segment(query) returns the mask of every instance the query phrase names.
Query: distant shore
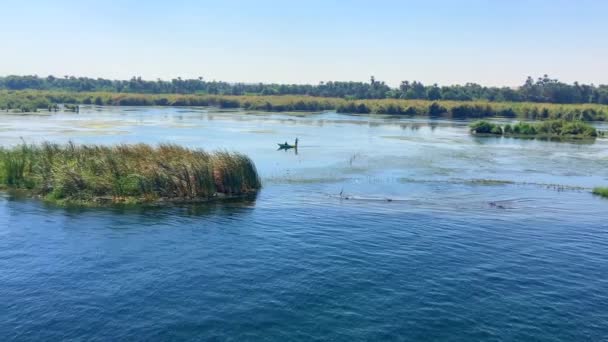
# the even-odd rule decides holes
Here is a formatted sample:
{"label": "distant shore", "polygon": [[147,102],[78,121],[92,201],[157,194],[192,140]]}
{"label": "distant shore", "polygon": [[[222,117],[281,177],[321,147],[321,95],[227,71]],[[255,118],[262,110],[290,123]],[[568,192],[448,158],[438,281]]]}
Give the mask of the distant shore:
{"label": "distant shore", "polygon": [[365,114],[411,115],[460,119],[478,119],[496,117],[518,118],[528,120],[536,120],[559,119],[571,121],[608,121],[608,105],[594,104],[564,104],[524,102],[456,101],[437,100],[373,99],[353,100],[341,98],[318,97],[295,95],[245,95],[239,96],[227,95],[145,94],[107,92],[75,92],[32,90],[0,90],[0,110],[8,112],[33,112],[56,111],[63,106],[70,111],[75,111],[73,105],[126,106],[213,106],[225,109],[241,108],[245,110],[279,112],[315,112],[332,110],[342,113]]}

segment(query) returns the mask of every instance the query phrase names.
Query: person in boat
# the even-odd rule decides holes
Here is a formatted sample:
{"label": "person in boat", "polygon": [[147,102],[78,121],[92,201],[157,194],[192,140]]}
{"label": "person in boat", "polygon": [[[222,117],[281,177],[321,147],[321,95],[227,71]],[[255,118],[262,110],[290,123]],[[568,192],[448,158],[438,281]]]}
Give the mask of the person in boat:
{"label": "person in boat", "polygon": [[296,138],[295,141],[295,146],[297,149],[298,145],[298,138]]}

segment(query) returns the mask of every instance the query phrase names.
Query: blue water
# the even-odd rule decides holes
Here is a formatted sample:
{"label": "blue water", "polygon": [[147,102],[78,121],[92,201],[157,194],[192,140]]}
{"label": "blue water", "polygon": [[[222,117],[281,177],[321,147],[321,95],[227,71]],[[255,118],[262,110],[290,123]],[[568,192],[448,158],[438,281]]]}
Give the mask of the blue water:
{"label": "blue water", "polygon": [[[257,164],[265,187],[255,199],[224,203],[164,207],[58,208],[33,200],[0,194],[0,341],[53,340],[257,340],[280,341],[292,340],[533,341],[608,341],[608,201],[590,195],[590,187],[608,183],[608,143],[581,144],[469,137],[465,122],[379,117],[353,117],[330,113],[306,116],[155,108],[91,108],[80,115],[66,114],[30,117],[5,115],[0,124],[0,142],[4,145],[41,140],[110,143],[133,142],[174,142],[193,147],[236,149],[250,154]],[[302,145],[297,153],[274,150],[274,144],[298,135]]]}

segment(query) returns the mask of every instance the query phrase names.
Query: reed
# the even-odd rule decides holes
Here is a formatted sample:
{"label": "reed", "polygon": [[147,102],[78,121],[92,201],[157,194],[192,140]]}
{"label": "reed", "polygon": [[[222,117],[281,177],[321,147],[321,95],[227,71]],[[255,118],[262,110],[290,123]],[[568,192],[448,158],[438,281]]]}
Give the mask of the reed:
{"label": "reed", "polygon": [[474,118],[480,119],[496,117],[519,118],[523,120],[538,120],[601,121],[608,120],[608,105],[594,104],[563,104],[520,102],[458,101],[439,101],[392,99],[379,99],[353,100],[342,98],[332,98],[297,95],[243,95],[239,96],[225,95],[169,94],[147,94],[100,92],[70,92],[31,90],[14,91],[0,90],[0,109],[12,111],[32,111],[53,108],[57,104],[76,104],[138,106],[213,106],[221,108],[242,108],[248,110],[286,112],[313,112],[331,110],[343,113],[364,114],[411,115],[459,119]]}
{"label": "reed", "polygon": [[0,184],[7,188],[25,190],[32,194],[57,203],[78,203],[82,204],[109,203],[136,203],[166,201],[206,201],[217,197],[246,195],[257,191],[261,185],[254,163],[247,157],[239,153],[221,152],[209,153],[202,150],[193,150],[170,144],[166,144],[155,147],[145,144],[106,146],[44,143],[39,145],[24,144],[16,147],[0,149]]}
{"label": "reed", "polygon": [[481,120],[482,121],[477,121],[470,124],[470,131],[475,134],[488,134],[501,135],[503,134],[503,130],[501,126],[500,125]]}
{"label": "reed", "polygon": [[513,125],[509,124],[503,126],[482,120],[470,123],[470,131],[474,134],[488,134],[509,136],[516,137],[543,137],[550,138],[554,137],[559,138],[586,139],[594,138],[601,134],[591,125],[579,120],[574,121],[560,120],[551,120],[536,122],[519,122]]}

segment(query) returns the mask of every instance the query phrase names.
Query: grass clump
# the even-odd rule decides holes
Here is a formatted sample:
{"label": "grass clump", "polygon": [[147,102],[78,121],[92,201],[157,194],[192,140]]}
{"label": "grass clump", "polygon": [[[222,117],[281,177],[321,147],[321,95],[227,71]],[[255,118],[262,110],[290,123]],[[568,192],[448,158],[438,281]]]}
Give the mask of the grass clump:
{"label": "grass clump", "polygon": [[559,120],[549,120],[535,123],[523,122],[519,122],[513,125],[509,124],[503,126],[482,120],[474,122],[470,125],[470,129],[473,134],[490,134],[517,137],[566,138],[581,139],[597,137],[600,133],[591,125],[579,120],[575,121]]}
{"label": "grass clump", "polygon": [[593,189],[592,193],[595,195],[600,196],[604,198],[608,198],[608,187],[597,187]]}
{"label": "grass clump", "polygon": [[477,121],[470,124],[470,129],[472,133],[477,134],[494,134],[499,135],[503,134],[503,131],[500,125],[481,120],[482,121]]}
{"label": "grass clump", "polygon": [[99,203],[139,203],[165,201],[204,201],[219,196],[240,196],[258,191],[261,185],[255,166],[249,158],[241,154],[225,152],[208,153],[201,150],[193,150],[174,145],[167,144],[154,147],[145,144],[109,146],[68,144],[64,145],[46,143],[39,145],[23,145],[6,149],[0,149],[0,185],[10,189],[25,190],[34,195],[56,203],[94,204]]}

